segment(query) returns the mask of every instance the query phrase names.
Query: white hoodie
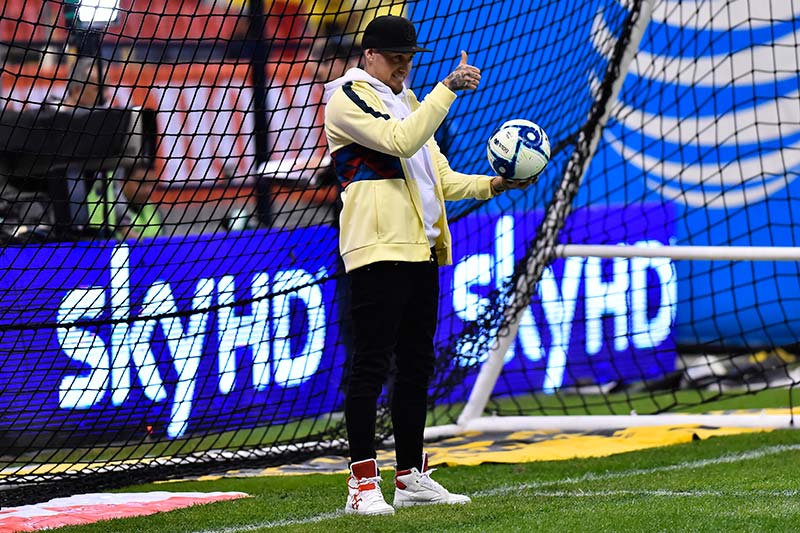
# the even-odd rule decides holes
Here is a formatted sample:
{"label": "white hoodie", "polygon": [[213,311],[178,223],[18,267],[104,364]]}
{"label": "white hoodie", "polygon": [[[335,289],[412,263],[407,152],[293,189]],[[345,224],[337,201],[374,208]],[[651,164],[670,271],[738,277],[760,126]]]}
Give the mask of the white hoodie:
{"label": "white hoodie", "polygon": [[[425,233],[432,248],[441,231],[435,225],[442,215],[440,205],[434,193],[435,181],[432,158],[428,147],[424,146],[411,157],[403,160],[412,178],[416,180],[420,192],[423,208]],[[403,89],[399,94],[395,94],[389,86],[359,68],[351,68],[341,77],[326,84],[324,100],[326,104],[335,90],[347,83],[355,81],[365,82],[372,86],[385,104],[389,112],[394,118],[403,119],[412,113],[407,95],[407,87],[403,84]]]}

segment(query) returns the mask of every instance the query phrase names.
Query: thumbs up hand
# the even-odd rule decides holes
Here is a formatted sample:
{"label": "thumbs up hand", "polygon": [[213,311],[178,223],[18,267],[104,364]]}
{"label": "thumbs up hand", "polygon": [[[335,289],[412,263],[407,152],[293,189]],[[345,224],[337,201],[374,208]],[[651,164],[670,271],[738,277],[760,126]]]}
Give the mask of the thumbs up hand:
{"label": "thumbs up hand", "polygon": [[460,63],[453,72],[446,77],[442,82],[446,86],[452,91],[465,90],[473,90],[477,88],[481,78],[480,69],[468,64],[468,57],[467,52],[462,50]]}

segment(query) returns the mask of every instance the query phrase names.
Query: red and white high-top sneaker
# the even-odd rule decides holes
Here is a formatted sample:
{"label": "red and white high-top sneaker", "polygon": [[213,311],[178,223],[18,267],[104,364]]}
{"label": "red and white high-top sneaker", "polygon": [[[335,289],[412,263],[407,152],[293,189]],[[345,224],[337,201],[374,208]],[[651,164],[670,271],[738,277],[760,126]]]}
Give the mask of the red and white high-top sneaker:
{"label": "red and white high-top sneaker", "polygon": [[347,480],[348,490],[348,498],[344,513],[350,514],[373,515],[390,515],[395,513],[393,507],[386,503],[380,489],[379,483],[381,479],[378,472],[376,459],[368,459],[350,464],[350,475]]}
{"label": "red and white high-top sneaker", "polygon": [[441,504],[464,504],[472,501],[468,496],[451,493],[441,485],[429,476],[437,469],[428,469],[428,454],[423,452],[423,460],[422,473],[416,467],[409,470],[396,471],[394,507],[402,507],[416,505]]}

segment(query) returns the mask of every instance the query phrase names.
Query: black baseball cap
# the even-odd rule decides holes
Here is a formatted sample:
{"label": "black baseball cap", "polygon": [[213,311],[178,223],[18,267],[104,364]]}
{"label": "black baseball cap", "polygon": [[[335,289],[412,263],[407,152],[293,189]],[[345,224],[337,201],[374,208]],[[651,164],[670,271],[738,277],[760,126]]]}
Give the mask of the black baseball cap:
{"label": "black baseball cap", "polygon": [[364,31],[361,44],[363,49],[375,49],[380,51],[410,53],[423,52],[431,52],[432,50],[418,46],[416,31],[412,22],[404,17],[388,15],[375,18],[369,23]]}

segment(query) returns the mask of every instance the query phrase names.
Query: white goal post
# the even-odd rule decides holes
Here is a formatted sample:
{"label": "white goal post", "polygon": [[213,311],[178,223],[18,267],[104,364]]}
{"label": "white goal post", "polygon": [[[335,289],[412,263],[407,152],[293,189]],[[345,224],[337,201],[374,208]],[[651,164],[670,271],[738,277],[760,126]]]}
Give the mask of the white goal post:
{"label": "white goal post", "polygon": [[558,245],[556,249],[556,257],[568,257],[633,258],[637,257],[658,258],[665,258],[673,260],[720,261],[781,261],[800,262],[800,247],[738,246],[670,246],[654,247],[607,245]]}
{"label": "white goal post", "polygon": [[[508,333],[497,338],[486,360],[482,365],[474,386],[456,424],[426,428],[426,438],[438,438],[470,431],[552,430],[583,431],[614,428],[671,425],[693,425],[764,428],[794,428],[795,424],[791,414],[726,414],[720,415],[702,414],[616,415],[537,416],[482,416],[504,364],[504,356],[517,335],[520,313],[516,314],[515,320],[508,323]],[[777,261],[787,261],[800,262],[800,247],[667,246],[657,247],[602,245],[561,245],[556,247],[556,256],[561,258],[571,256],[613,258],[654,257],[674,260]]]}
{"label": "white goal post", "polygon": [[[695,414],[541,416],[482,416],[503,368],[505,354],[516,338],[524,306],[515,306],[513,302],[526,293],[525,289],[532,282],[535,256],[531,255],[524,272],[518,279],[514,295],[506,308],[505,333],[496,338],[480,370],[467,402],[455,424],[425,428],[425,438],[440,438],[469,431],[564,430],[591,430],[642,426],[681,425],[699,425],[737,427],[782,428],[794,427],[793,414],[719,415]],[[551,247],[553,257],[567,257],[571,256],[613,258],[651,257],[676,260],[731,261],[789,261],[800,262],[800,247],[716,246],[661,246],[657,247],[604,245],[558,245],[554,242],[546,242],[545,247]],[[623,54],[618,78],[614,81],[610,102],[615,102],[653,11],[654,0],[644,0],[627,47]],[[601,132],[608,120],[613,105],[607,105],[599,122],[588,150],[589,157],[580,175],[580,181],[597,147]]]}
{"label": "white goal post", "polygon": [[[692,425],[763,428],[796,428],[792,414],[721,414],[595,415],[559,416],[482,416],[504,364],[504,355],[516,337],[519,324],[519,313],[516,319],[508,324],[508,334],[497,338],[486,360],[483,364],[469,397],[456,424],[426,428],[426,438],[439,438],[469,431],[487,431],[548,430],[587,431],[612,428],[675,425]],[[675,260],[779,261],[800,262],[800,247],[702,246],[672,246],[656,247],[601,245],[561,245],[556,247],[556,256],[562,258],[571,256],[613,258],[654,257]]]}

